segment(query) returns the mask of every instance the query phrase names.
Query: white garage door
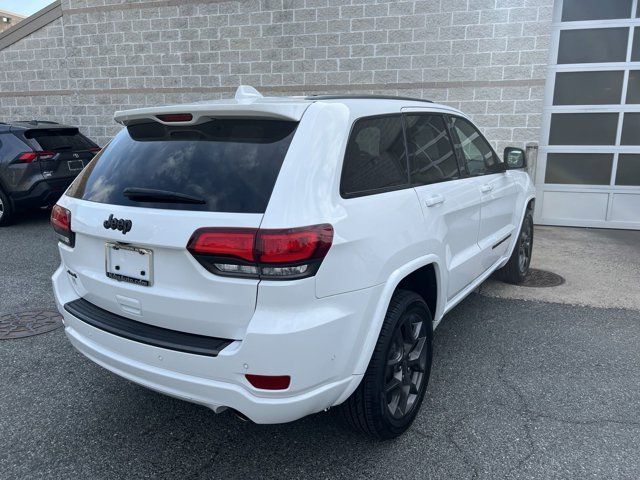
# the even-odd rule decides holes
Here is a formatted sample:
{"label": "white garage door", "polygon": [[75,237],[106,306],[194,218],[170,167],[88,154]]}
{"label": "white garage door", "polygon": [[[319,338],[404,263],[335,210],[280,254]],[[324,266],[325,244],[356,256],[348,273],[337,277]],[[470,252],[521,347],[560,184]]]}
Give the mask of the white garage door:
{"label": "white garage door", "polygon": [[541,224],[640,229],[640,0],[556,0],[551,45],[551,58],[546,90],[539,164],[536,173],[538,196],[536,219]]}

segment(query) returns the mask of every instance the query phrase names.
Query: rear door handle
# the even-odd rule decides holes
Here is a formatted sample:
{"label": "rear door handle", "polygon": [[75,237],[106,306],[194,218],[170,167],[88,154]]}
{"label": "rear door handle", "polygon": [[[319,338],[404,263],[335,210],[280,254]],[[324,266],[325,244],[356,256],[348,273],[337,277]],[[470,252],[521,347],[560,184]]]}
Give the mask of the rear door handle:
{"label": "rear door handle", "polygon": [[425,203],[427,207],[431,207],[442,203],[446,200],[445,199],[442,195],[438,194],[436,194],[425,199]]}
{"label": "rear door handle", "polygon": [[492,191],[493,190],[493,186],[489,184],[485,184],[480,187],[480,191],[483,193],[487,193]]}

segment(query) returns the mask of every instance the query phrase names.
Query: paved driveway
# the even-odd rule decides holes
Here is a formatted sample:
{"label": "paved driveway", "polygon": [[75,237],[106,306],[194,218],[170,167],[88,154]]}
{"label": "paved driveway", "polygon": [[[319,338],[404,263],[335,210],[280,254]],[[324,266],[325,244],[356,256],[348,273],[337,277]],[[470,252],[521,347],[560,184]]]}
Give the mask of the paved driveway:
{"label": "paved driveway", "polygon": [[[640,478],[640,314],[634,310],[596,308],[473,295],[447,316],[436,332],[434,368],[425,403],[412,430],[396,441],[377,443],[344,430],[330,413],[318,414],[287,425],[261,426],[239,422],[229,414],[215,415],[207,409],[150,392],[96,366],[73,350],[60,330],[34,337],[0,341],[0,478],[50,478],[534,478]],[[25,222],[0,232],[0,313],[53,305],[48,279],[57,262],[53,235],[48,229],[46,214],[34,214]]]}

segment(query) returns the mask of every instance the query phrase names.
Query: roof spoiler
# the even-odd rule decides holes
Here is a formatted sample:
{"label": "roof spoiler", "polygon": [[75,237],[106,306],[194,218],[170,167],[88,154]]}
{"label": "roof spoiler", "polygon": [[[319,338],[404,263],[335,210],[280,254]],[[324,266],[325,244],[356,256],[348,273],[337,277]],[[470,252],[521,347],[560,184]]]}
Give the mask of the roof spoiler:
{"label": "roof spoiler", "polygon": [[306,101],[293,102],[274,98],[264,102],[256,101],[264,98],[256,89],[250,86],[241,85],[236,91],[234,98],[216,101],[159,107],[151,107],[121,111],[117,111],[114,115],[115,121],[125,126],[151,120],[159,123],[178,126],[195,125],[208,121],[213,118],[226,117],[263,118],[279,120],[299,121],[310,102]]}

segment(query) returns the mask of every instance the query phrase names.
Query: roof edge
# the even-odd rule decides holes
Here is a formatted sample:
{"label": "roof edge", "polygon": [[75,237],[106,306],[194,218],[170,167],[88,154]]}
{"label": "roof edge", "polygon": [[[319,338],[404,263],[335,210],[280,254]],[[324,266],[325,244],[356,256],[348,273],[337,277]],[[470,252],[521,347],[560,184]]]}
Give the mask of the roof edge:
{"label": "roof edge", "polygon": [[42,28],[61,17],[63,14],[61,4],[61,0],[57,0],[30,16],[25,18],[16,24],[0,34],[0,51],[23,39],[38,30]]}

